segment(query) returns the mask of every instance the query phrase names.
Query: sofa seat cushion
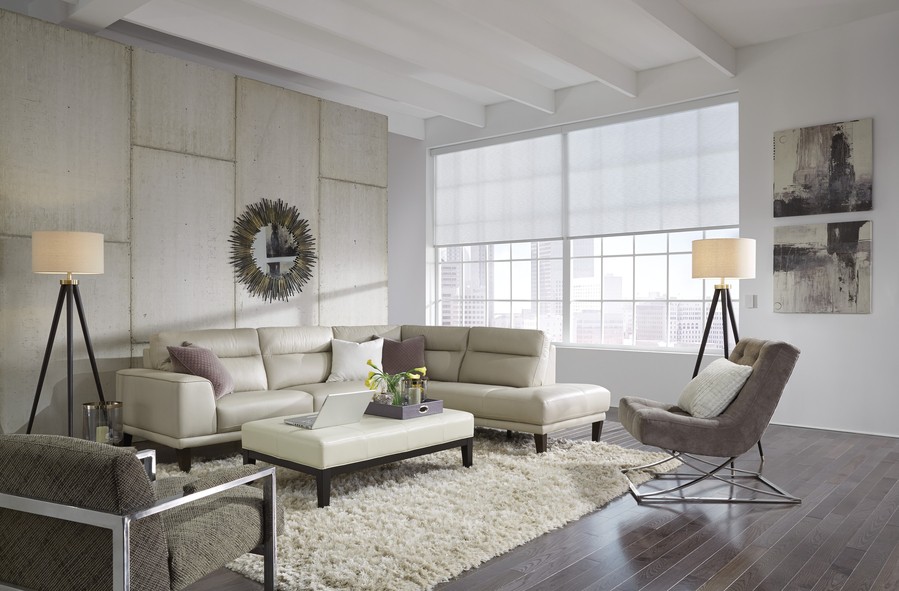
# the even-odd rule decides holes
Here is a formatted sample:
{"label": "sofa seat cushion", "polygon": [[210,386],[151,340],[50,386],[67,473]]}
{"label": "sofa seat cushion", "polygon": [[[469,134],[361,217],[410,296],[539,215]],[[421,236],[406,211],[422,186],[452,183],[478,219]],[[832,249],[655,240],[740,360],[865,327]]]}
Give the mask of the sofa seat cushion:
{"label": "sofa seat cushion", "polygon": [[610,401],[610,391],[600,386],[588,384],[556,384],[526,388],[493,388],[483,397],[476,415],[481,419],[497,420],[538,425],[549,425],[565,421],[603,413],[609,409]]}
{"label": "sofa seat cushion", "polygon": [[305,391],[287,390],[250,390],[252,391],[236,392],[217,401],[216,407],[217,433],[239,431],[242,424],[246,422],[260,419],[313,412],[313,396]]}
{"label": "sofa seat cushion", "polygon": [[293,386],[289,389],[298,390],[309,393],[313,398],[314,411],[318,411],[321,407],[327,397],[331,394],[336,393],[340,394],[345,393],[363,391],[369,389],[365,386],[364,381],[346,381],[342,382],[333,382],[302,384]]}
{"label": "sofa seat cushion", "polygon": [[485,399],[489,393],[498,389],[502,389],[502,386],[428,380],[426,397],[430,399],[439,399],[444,401],[444,407],[469,412],[477,417],[481,416],[484,406]]}
{"label": "sofa seat cushion", "polygon": [[[161,513],[169,549],[169,567],[173,589],[180,589],[198,580],[210,572],[224,566],[234,556],[248,552],[261,543],[262,524],[261,520],[263,496],[262,490],[251,486],[239,486],[225,492]],[[180,477],[163,478],[156,483],[156,494],[159,499],[182,495],[184,485],[194,483],[198,479],[192,476]]]}

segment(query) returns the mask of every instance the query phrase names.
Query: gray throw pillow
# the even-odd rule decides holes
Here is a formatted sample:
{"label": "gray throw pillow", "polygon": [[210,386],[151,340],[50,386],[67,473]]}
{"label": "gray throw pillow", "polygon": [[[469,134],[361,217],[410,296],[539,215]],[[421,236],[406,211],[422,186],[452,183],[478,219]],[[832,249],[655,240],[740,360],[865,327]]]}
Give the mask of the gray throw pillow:
{"label": "gray throw pillow", "polygon": [[405,372],[425,366],[425,335],[420,335],[400,341],[385,338],[382,353],[383,371],[390,374]]}
{"label": "gray throw pillow", "polygon": [[714,361],[702,371],[685,387],[680,396],[677,405],[692,416],[700,418],[712,418],[721,414],[733,400],[742,388],[752,372],[752,367],[734,363],[726,359],[722,358]]}
{"label": "gray throw pillow", "polygon": [[215,354],[211,350],[191,345],[187,346],[171,346],[167,347],[172,362],[173,370],[178,373],[187,373],[205,378],[212,383],[215,400],[233,392],[235,384],[233,378]]}

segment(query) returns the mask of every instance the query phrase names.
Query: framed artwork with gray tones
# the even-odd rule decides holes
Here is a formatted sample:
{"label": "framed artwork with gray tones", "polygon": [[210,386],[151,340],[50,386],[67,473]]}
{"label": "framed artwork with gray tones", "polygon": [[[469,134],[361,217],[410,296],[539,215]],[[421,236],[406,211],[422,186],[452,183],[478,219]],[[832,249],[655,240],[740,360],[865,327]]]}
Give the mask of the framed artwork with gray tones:
{"label": "framed artwork with gray tones", "polygon": [[246,207],[246,211],[236,219],[231,238],[231,261],[234,266],[238,282],[244,284],[250,294],[270,301],[277,300],[287,301],[289,297],[301,292],[304,284],[311,278],[316,259],[314,250],[315,242],[310,230],[308,220],[302,219],[297,209],[281,200],[263,199]]}
{"label": "framed artwork with gray tones", "polygon": [[774,132],[774,217],[872,210],[873,143],[871,118]]}
{"label": "framed artwork with gray tones", "polygon": [[774,311],[788,313],[871,313],[871,265],[872,221],[859,221],[775,227],[774,235]]}

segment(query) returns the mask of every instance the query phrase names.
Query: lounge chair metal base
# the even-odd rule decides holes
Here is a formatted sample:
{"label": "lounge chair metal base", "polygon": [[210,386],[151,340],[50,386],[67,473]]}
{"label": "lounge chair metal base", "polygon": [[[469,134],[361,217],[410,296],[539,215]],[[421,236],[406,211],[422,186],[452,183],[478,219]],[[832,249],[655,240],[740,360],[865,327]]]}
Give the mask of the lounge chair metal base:
{"label": "lounge chair metal base", "polygon": [[[756,472],[735,468],[733,463],[737,457],[731,457],[718,464],[681,452],[664,450],[670,457],[645,465],[623,469],[622,472],[627,478],[631,494],[638,504],[651,503],[672,503],[676,502],[713,503],[800,504],[801,499],[788,493],[762,476],[760,472]],[[690,477],[690,481],[666,489],[641,493],[628,474],[657,466],[676,459],[696,471],[692,473],[670,473],[656,475],[657,480],[680,480]],[[730,486],[753,492],[764,496],[749,498],[735,497],[733,489],[730,496],[684,496],[683,490],[708,479],[717,480]],[[747,480],[766,486],[768,490],[744,484],[738,480]],[[718,474],[722,470],[728,470],[726,474]],[[704,468],[704,464],[712,469]]]}

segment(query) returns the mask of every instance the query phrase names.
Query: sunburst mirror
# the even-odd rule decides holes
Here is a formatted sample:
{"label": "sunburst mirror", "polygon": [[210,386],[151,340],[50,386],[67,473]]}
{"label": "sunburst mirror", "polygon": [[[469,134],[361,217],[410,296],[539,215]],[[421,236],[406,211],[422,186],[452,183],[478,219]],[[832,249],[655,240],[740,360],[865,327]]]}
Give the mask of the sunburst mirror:
{"label": "sunburst mirror", "polygon": [[316,260],[314,239],[311,234],[308,220],[302,219],[297,208],[279,200],[263,199],[246,207],[245,212],[236,219],[234,229],[229,240],[231,244],[231,261],[234,266],[238,281],[245,285],[250,294],[269,301],[278,300],[287,301],[289,297],[301,292],[303,286],[311,277]]}

